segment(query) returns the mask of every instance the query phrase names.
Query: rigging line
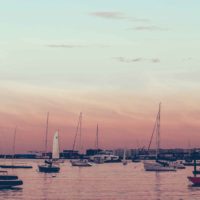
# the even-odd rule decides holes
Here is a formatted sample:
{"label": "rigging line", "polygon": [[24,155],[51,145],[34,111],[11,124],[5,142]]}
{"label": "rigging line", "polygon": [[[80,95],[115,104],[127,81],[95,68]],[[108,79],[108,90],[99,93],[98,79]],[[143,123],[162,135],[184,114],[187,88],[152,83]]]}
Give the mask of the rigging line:
{"label": "rigging line", "polygon": [[47,151],[48,141],[48,132],[49,118],[49,112],[47,112],[46,126],[46,130],[45,139],[45,157],[47,155]]}
{"label": "rigging line", "polygon": [[98,152],[99,146],[99,137],[98,139],[99,135],[99,130],[98,125],[97,123],[96,136],[96,147]]}
{"label": "rigging line", "polygon": [[78,123],[76,129],[75,136],[72,149],[74,152],[76,141],[76,139],[78,134],[80,123],[80,117],[79,115]]}
{"label": "rigging line", "polygon": [[17,128],[16,126],[14,130],[13,143],[13,151],[12,160],[12,164],[13,166],[13,161],[15,154],[15,148],[16,134]]}
{"label": "rigging line", "polygon": [[158,117],[159,113],[157,113],[157,115],[153,129],[151,136],[149,145],[148,146],[148,152],[152,143],[153,138],[157,125]]}

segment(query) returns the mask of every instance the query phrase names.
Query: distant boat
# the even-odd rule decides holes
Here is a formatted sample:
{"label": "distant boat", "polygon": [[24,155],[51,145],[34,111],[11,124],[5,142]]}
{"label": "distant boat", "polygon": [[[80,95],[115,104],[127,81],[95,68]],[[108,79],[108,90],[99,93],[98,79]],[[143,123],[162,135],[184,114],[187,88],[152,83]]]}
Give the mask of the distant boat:
{"label": "distant boat", "polygon": [[72,166],[83,167],[90,167],[93,165],[86,159],[79,159],[77,160],[72,160],[70,161],[72,165]]}
{"label": "distant boat", "polygon": [[5,165],[0,165],[0,168],[11,169],[30,169],[34,167],[27,165],[11,165],[3,164]]}
{"label": "distant boat", "polygon": [[119,156],[113,155],[113,153],[109,151],[102,151],[97,154],[92,156],[90,156],[90,160],[96,163],[96,162],[99,163],[117,163],[121,162],[121,158],[120,160]]}
{"label": "distant boat", "polygon": [[185,169],[186,168],[182,161],[174,161],[176,162],[171,162],[170,161],[169,166],[173,167],[177,169]]}
{"label": "distant boat", "polygon": [[200,177],[196,175],[200,174],[200,170],[197,170],[197,168],[196,157],[194,160],[194,166],[193,164],[194,168],[193,175],[195,176],[189,176],[187,177],[190,182],[193,182],[191,183],[195,186],[200,186]]}
{"label": "distant boat", "polygon": [[23,181],[17,178],[19,177],[15,175],[8,175],[7,171],[0,171],[0,189],[7,189],[22,185],[23,185]]}
{"label": "distant boat", "polygon": [[0,164],[0,168],[4,168],[15,169],[28,169],[32,168],[32,166],[25,164],[19,164],[21,165],[14,164],[15,149],[16,136],[17,128],[15,128],[14,132],[13,145],[12,160],[11,162],[13,163],[9,164]]}
{"label": "distant boat", "polygon": [[[73,146],[73,152],[75,147],[77,137],[79,134],[79,152],[81,151],[82,147],[82,113],[80,113],[77,127],[74,141]],[[72,166],[83,167],[90,167],[93,165],[87,160],[89,159],[83,159],[82,158],[78,159],[70,160]]]}
{"label": "distant boat", "polygon": [[127,165],[128,163],[126,159],[126,150],[124,148],[123,159],[122,161],[123,165]]}
{"label": "distant boat", "polygon": [[59,146],[58,133],[57,131],[54,135],[53,142],[53,149],[52,160],[48,159],[50,160],[45,160],[45,164],[41,165],[38,166],[40,172],[51,173],[58,173],[60,171],[60,167],[55,162],[56,159],[59,159]]}
{"label": "distant boat", "polygon": [[96,136],[96,140],[95,145],[97,152],[96,154],[89,157],[90,161],[91,161],[97,164],[110,163],[116,163],[121,162],[121,159],[119,159],[119,156],[114,155],[109,151],[104,151],[99,149],[99,130],[98,125],[97,123]]}
{"label": "distant boat", "polygon": [[[150,143],[151,145],[151,141],[155,132],[156,132],[156,160],[154,161],[145,161],[143,162],[144,166],[144,169],[147,171],[161,171],[159,172],[166,171],[176,171],[176,169],[175,167],[171,167],[168,162],[162,161],[159,160],[158,155],[159,157],[160,141],[160,118],[161,108],[161,104],[159,104],[159,110],[156,119],[156,121],[151,138]],[[150,145],[149,146],[150,148]]]}

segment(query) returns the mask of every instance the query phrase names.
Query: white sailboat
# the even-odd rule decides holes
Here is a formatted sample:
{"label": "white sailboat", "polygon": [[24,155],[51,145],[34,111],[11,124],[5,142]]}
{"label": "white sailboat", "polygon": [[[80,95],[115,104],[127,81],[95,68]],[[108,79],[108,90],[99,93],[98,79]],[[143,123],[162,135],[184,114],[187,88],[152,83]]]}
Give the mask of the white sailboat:
{"label": "white sailboat", "polygon": [[128,163],[126,159],[126,149],[124,149],[123,158],[123,159],[122,161],[123,165],[127,165]]}
{"label": "white sailboat", "polygon": [[[172,166],[170,166],[170,164],[166,162],[159,161],[158,154],[159,156],[160,144],[160,120],[161,106],[161,102],[159,105],[159,110],[156,119],[156,121],[151,138],[152,141],[152,139],[155,132],[156,134],[156,160],[154,161],[145,161],[143,162],[144,166],[144,169],[147,171],[176,171],[176,168]],[[149,146],[148,150],[150,148],[150,144]],[[151,145],[151,141],[150,142]]]}
{"label": "white sailboat", "polygon": [[[38,165],[39,172],[50,173],[58,173],[60,171],[60,167],[53,161],[53,158],[57,159],[58,157],[59,159],[59,146],[58,133],[57,131],[54,135],[53,142],[53,147],[52,154],[53,152],[52,159],[52,160],[48,159],[44,161],[44,164],[40,165]],[[48,130],[48,125],[49,113],[47,113],[47,119],[46,128],[45,145],[45,158],[47,154],[47,146]]]}
{"label": "white sailboat", "polygon": [[[76,138],[77,138],[79,132],[79,153],[82,149],[82,114],[81,112],[79,117],[78,124],[76,131],[75,137],[73,145],[73,152],[75,147],[76,142]],[[72,165],[72,166],[85,167],[89,167],[93,165],[87,160],[89,159],[83,159],[79,158],[81,159],[70,160],[70,161]]]}
{"label": "white sailboat", "polygon": [[38,166],[40,172],[51,173],[56,173],[60,171],[60,167],[56,164],[59,164],[57,163],[57,159],[59,159],[59,148],[58,137],[58,133],[57,131],[54,135],[53,142],[52,160],[48,159],[50,160],[45,160],[45,164],[41,165]]}
{"label": "white sailboat", "polygon": [[54,135],[53,142],[53,147],[52,156],[52,160],[58,160],[60,158],[59,143],[59,138],[58,131],[56,131]]}
{"label": "white sailboat", "polygon": [[60,154],[59,139],[59,133],[57,130],[54,135],[53,142],[52,158],[52,161],[55,163],[63,163],[64,161],[64,159],[60,159]]}

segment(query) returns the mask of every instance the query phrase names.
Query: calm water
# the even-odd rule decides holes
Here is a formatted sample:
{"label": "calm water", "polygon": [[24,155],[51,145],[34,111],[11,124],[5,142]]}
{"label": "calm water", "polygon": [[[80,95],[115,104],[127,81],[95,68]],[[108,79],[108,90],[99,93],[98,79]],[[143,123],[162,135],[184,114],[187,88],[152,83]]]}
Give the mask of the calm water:
{"label": "calm water", "polygon": [[18,160],[14,162],[25,162],[32,165],[34,169],[21,169],[9,170],[9,172],[17,174],[24,182],[24,184],[21,189],[4,190],[0,190],[0,199],[12,200],[11,199],[27,200],[31,199],[36,200],[103,200],[101,199],[110,200],[159,200],[157,199],[166,200],[195,199],[200,199],[200,187],[191,187],[186,177],[191,174],[193,168],[189,167],[184,170],[180,170],[176,172],[164,172],[160,173],[150,172],[145,172],[142,163],[130,163],[126,166],[124,166],[120,163],[116,164],[102,164],[87,168],[83,168],[71,167],[70,163],[66,161],[65,163],[61,164],[61,172],[55,175],[39,173],[37,170],[37,164],[43,161],[33,160],[22,161]]}

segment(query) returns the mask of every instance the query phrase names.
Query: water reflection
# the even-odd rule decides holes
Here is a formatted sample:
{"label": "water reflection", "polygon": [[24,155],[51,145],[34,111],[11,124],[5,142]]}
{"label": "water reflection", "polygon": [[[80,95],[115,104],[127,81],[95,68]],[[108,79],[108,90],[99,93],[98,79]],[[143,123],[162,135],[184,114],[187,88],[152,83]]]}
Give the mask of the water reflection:
{"label": "water reflection", "polygon": [[10,190],[0,190],[0,199],[4,199],[11,200],[15,199],[24,200],[30,199],[39,200],[58,199],[65,200],[105,200],[119,200],[123,199],[130,200],[151,200],[160,199],[164,200],[173,199],[200,199],[200,187],[192,187],[186,177],[191,174],[193,168],[189,168],[175,172],[156,173],[146,172],[144,171],[142,163],[130,163],[124,167],[121,163],[115,164],[108,164],[96,165],[90,168],[71,167],[70,163],[62,164],[60,173],[56,174],[45,174],[36,171],[37,167],[37,161],[29,161],[30,163],[35,168],[26,170],[22,169],[15,169],[14,173],[20,177],[24,182],[23,189],[18,188]]}
{"label": "water reflection", "polygon": [[17,198],[15,199],[19,198],[18,199],[22,198],[23,193],[21,192],[23,192],[23,188],[12,188],[8,189],[1,189],[0,192],[0,196],[4,198],[5,199],[13,199]]}
{"label": "water reflection", "polygon": [[155,175],[155,189],[156,199],[159,199],[157,200],[161,199],[161,191],[160,187],[161,181],[161,177],[160,172],[156,172]]}

